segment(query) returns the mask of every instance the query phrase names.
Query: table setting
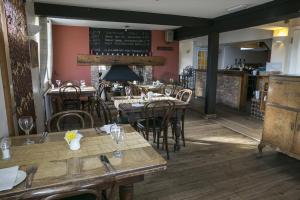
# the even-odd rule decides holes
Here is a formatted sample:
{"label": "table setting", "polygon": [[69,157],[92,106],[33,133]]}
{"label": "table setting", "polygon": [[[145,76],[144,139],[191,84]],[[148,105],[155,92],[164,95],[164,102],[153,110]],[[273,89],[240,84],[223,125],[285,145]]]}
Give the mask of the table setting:
{"label": "table setting", "polygon": [[30,144],[26,144],[27,136],[21,136],[9,138],[11,146],[9,147],[11,156],[7,159],[0,160],[0,198],[17,199],[21,196],[29,199],[52,194],[58,189],[52,190],[51,188],[67,187],[75,190],[77,184],[87,184],[87,187],[93,187],[100,183],[107,182],[102,187],[108,187],[117,179],[121,187],[123,181],[135,183],[137,180],[141,181],[142,179],[133,179],[132,176],[139,177],[151,172],[165,170],[166,166],[166,162],[152,147],[146,140],[129,125],[123,125],[113,124],[108,126],[96,128],[50,133],[47,134],[47,139],[40,143],[38,142],[44,134],[30,135],[29,139],[36,142]]}

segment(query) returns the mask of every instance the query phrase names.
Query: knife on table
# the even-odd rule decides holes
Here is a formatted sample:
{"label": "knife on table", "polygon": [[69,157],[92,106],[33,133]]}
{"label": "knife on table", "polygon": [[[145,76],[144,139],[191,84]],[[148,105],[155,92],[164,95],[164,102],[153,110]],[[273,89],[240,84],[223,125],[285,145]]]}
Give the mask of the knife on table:
{"label": "knife on table", "polygon": [[107,156],[105,154],[104,157],[105,160],[114,172],[118,171],[115,169],[115,168],[110,162]]}

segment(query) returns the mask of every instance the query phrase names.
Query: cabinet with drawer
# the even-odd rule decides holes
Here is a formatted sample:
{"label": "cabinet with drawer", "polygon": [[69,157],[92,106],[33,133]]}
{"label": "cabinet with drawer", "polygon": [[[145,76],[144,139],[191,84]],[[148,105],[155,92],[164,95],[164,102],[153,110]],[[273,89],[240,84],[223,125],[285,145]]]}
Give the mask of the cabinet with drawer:
{"label": "cabinet with drawer", "polygon": [[265,145],[269,145],[290,156],[300,159],[300,77],[294,76],[286,76],[278,75],[276,76],[271,76],[269,85],[264,124],[263,132],[261,141],[258,147],[260,154]]}

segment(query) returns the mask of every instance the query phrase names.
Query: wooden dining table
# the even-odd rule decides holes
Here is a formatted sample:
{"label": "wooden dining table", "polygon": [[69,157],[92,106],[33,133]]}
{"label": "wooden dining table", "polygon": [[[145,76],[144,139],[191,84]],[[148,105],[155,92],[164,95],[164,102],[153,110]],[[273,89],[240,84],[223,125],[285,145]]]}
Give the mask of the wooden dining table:
{"label": "wooden dining table", "polygon": [[[29,137],[36,142],[31,145],[24,145],[26,137],[20,136],[11,138],[12,143],[10,160],[0,160],[0,168],[19,166],[19,169],[26,171],[33,165],[37,167],[37,171],[33,177],[31,187],[25,187],[25,181],[17,186],[10,190],[0,192],[0,200],[6,200],[29,199],[41,199],[48,196],[83,190],[99,192],[106,189],[112,189],[112,191],[117,191],[115,188],[119,187],[119,196],[121,200],[128,200],[133,198],[133,184],[137,182],[143,181],[145,174],[153,173],[165,170],[167,162],[152,147],[144,138],[129,125],[122,125],[125,133],[125,138],[123,143],[119,148],[123,153],[123,158],[115,158],[112,153],[117,147],[111,136],[101,132],[97,132],[96,129],[84,129],[79,131],[83,136],[80,150],[74,151],[70,150],[64,138],[64,132],[49,133],[46,139],[41,141],[41,135],[33,135]],[[115,169],[115,171],[107,171],[99,159],[99,155],[106,155]]]}
{"label": "wooden dining table", "polygon": [[[57,88],[50,88],[46,91],[44,95],[46,111],[46,118],[47,120],[50,119],[54,111],[61,110],[57,108],[59,103],[59,92],[60,88],[56,87]],[[96,88],[92,86],[83,86],[85,87],[80,87],[81,91],[81,96],[93,96],[95,93],[96,95]],[[69,92],[71,93],[75,91],[71,89],[69,90],[65,90],[65,92]]]}
{"label": "wooden dining table", "polygon": [[[143,100],[138,96],[134,96],[130,99],[129,100],[127,96],[121,96],[117,97],[113,97],[114,104],[115,106],[119,111],[120,115],[127,118],[129,122],[129,123],[133,124],[139,119],[143,119],[144,115],[144,105],[150,101],[148,100]],[[166,96],[161,94],[162,95],[154,97],[150,100],[153,101],[161,101],[166,100],[173,101],[175,104],[175,111],[174,113],[176,121],[174,123],[176,124],[175,135],[175,139],[174,150],[178,150],[180,149],[180,145],[181,127],[179,117],[180,119],[181,114],[185,112],[189,105],[190,104],[185,102],[177,99],[173,97]],[[139,105],[136,104],[141,104]]]}

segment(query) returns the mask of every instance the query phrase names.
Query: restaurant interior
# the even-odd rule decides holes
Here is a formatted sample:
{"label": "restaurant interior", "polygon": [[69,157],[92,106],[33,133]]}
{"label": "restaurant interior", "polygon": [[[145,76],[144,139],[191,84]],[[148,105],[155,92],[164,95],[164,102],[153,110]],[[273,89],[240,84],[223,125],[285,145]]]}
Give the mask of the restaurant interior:
{"label": "restaurant interior", "polygon": [[0,119],[0,199],[7,200],[93,200],[165,200],[169,199],[184,200],[262,199],[299,200],[300,192],[300,0],[229,0],[225,1],[211,0],[85,0],[1,0],[0,5]]}

